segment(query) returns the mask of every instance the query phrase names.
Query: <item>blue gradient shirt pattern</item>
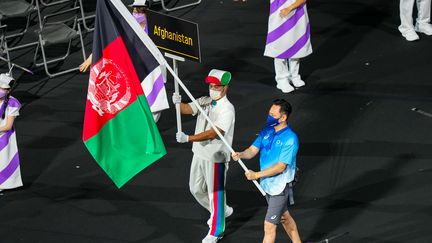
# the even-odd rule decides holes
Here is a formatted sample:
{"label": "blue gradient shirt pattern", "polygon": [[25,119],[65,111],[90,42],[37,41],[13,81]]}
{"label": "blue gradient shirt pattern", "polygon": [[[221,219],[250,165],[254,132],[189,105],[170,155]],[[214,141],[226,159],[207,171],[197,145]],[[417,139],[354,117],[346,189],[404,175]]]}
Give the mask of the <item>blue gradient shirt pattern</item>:
{"label": "blue gradient shirt pattern", "polygon": [[260,150],[260,169],[264,170],[280,162],[285,163],[287,166],[284,172],[270,177],[265,177],[260,179],[260,184],[265,192],[271,195],[277,195],[281,193],[289,182],[293,181],[296,168],[296,157],[299,145],[297,135],[293,132],[289,126],[288,126],[277,132],[275,132],[274,127],[267,127],[260,131],[259,135],[253,143],[252,145]]}

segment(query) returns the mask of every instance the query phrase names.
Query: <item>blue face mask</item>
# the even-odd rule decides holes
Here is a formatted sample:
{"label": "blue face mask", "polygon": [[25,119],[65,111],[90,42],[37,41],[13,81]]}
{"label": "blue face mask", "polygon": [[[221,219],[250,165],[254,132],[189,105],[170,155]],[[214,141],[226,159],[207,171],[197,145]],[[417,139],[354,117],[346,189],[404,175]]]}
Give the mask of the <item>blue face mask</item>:
{"label": "blue face mask", "polygon": [[266,126],[275,126],[279,124],[279,119],[281,118],[275,118],[269,115],[268,114],[266,122]]}

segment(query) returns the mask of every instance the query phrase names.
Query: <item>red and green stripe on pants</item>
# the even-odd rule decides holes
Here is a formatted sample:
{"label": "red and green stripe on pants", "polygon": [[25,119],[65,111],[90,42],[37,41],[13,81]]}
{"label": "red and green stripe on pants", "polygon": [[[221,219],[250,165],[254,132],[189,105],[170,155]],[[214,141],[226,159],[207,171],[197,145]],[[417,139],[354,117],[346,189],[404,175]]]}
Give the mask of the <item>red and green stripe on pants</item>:
{"label": "red and green stripe on pants", "polygon": [[219,236],[223,234],[225,227],[225,163],[214,163],[214,172],[213,195],[213,202],[211,206],[213,210],[212,217],[212,222],[210,231],[210,235]]}

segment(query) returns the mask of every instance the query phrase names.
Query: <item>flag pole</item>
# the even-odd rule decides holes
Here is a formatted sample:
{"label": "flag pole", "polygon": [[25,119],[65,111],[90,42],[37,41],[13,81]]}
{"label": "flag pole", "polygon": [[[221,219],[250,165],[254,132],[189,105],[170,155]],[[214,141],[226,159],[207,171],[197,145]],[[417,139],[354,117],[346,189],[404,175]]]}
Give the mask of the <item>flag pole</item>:
{"label": "flag pole", "polygon": [[[172,59],[173,61],[173,70],[176,75],[177,77],[178,75],[178,66],[177,62],[179,61],[183,62],[186,60],[182,57],[181,57],[165,52],[165,56]],[[181,113],[180,103],[176,104],[175,103],[176,110],[177,126],[177,130],[178,132],[182,132]],[[174,79],[174,94],[176,95],[180,95],[179,86],[179,85],[176,79]]]}
{"label": "flag pole", "polygon": [[[218,136],[222,141],[229,149],[231,153],[235,152],[233,149],[226,140],[219,130],[204,111],[196,100],[190,92],[177,75],[171,67],[166,63],[166,67],[171,74],[174,78],[175,80],[181,87],[186,94],[192,101],[197,107],[199,111],[204,116],[207,121],[211,126]],[[264,197],[266,194],[262,188],[256,180],[252,181]],[[237,162],[238,162],[245,172],[248,172],[249,170],[242,161],[240,158]]]}
{"label": "flag pole", "polygon": [[[182,132],[181,114],[181,105],[182,104],[179,103],[175,104],[176,108],[177,126],[177,130],[178,132]],[[176,95],[180,95],[179,89],[179,85],[176,79],[174,85],[175,89],[175,93]],[[173,59],[173,67],[176,74],[178,75],[178,71],[177,60],[175,59]]]}
{"label": "flag pole", "polygon": [[[125,5],[119,0],[109,0],[122,14],[126,21],[131,27],[141,40],[146,46],[151,54],[158,60],[159,64],[164,65],[169,71],[174,78],[178,83],[183,90],[197,107],[200,112],[201,112],[222,141],[229,149],[231,153],[235,152],[222,135],[217,128],[210,119],[183,83],[178,76],[164,58],[159,50],[145,33],[138,23],[128,11]],[[253,179],[253,182],[264,197],[266,194],[257,181]],[[246,173],[249,170],[239,158],[238,162]]]}

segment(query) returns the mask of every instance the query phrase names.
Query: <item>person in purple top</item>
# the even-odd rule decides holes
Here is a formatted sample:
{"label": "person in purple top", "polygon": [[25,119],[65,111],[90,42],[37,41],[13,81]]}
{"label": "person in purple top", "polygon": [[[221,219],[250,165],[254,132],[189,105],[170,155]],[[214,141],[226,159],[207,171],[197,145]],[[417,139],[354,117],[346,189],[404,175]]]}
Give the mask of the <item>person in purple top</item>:
{"label": "person in purple top", "polygon": [[[154,118],[155,122],[157,122],[161,115],[162,111],[169,108],[168,102],[166,98],[166,94],[165,85],[167,78],[166,69],[164,65],[160,65],[159,67],[154,70],[151,74],[151,78],[146,79],[141,81],[142,87],[145,94]],[[135,19],[140,25],[143,29],[146,34],[148,34],[147,23],[147,18],[146,13],[148,9],[147,0],[135,0],[133,4],[129,6],[132,7],[132,14]],[[90,56],[79,66],[81,72],[85,72],[92,64],[92,54],[88,55]]]}
{"label": "person in purple top", "polygon": [[278,89],[285,93],[291,92],[300,87],[304,86],[305,82],[301,78],[299,73],[300,63],[300,59],[312,54],[312,47],[310,37],[310,25],[307,11],[306,0],[270,0],[270,11],[268,23],[268,31],[264,55],[274,59],[275,77]]}
{"label": "person in purple top", "polygon": [[[146,2],[148,2],[145,0],[135,0],[133,4],[129,6],[133,7],[132,12],[132,14],[136,20],[144,30],[146,34],[148,34],[147,21],[146,13],[148,6]],[[92,60],[92,54],[90,54],[88,58],[79,66],[80,68],[80,72],[84,72],[91,66]]]}
{"label": "person in purple top", "polygon": [[13,80],[13,78],[7,74],[0,74],[0,190],[17,188],[23,186],[20,171],[20,164],[15,131],[13,126],[15,119],[19,114],[21,106],[20,102],[15,98],[10,95],[10,84]]}
{"label": "person in purple top", "polygon": [[131,5],[133,8],[133,10],[132,14],[137,21],[147,34],[148,34],[147,18],[146,14],[148,6],[147,7],[146,0],[135,0],[133,4]]}

